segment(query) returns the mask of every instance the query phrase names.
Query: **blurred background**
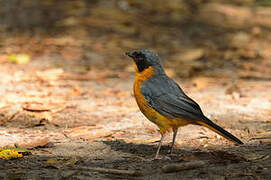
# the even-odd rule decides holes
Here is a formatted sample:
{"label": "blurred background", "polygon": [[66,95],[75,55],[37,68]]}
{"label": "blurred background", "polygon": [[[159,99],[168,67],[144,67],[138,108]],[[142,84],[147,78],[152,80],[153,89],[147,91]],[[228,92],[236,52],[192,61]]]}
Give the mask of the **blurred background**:
{"label": "blurred background", "polygon": [[[113,0],[0,0],[0,179],[57,179],[106,179],[131,179],[128,175],[108,174],[108,169],[119,170],[138,170],[143,173],[142,179],[227,179],[271,179],[271,161],[270,155],[271,135],[271,0]],[[176,155],[157,161],[151,161],[155,153],[160,136],[157,127],[145,118],[139,109],[133,96],[134,69],[130,59],[123,53],[143,48],[153,50],[161,56],[168,75],[176,80],[190,97],[199,103],[206,116],[245,142],[245,146],[235,146],[230,142],[203,127],[197,126],[182,127],[175,144]],[[161,167],[172,163],[193,162],[195,159],[208,163],[202,168],[195,168],[177,173],[165,174],[161,171]],[[172,137],[169,133],[160,152],[164,156],[168,152]],[[21,148],[15,152],[3,148]],[[78,165],[88,169],[73,169]],[[92,172],[94,167],[99,167],[98,172]],[[21,160],[7,161],[3,159],[17,159]],[[105,172],[101,172],[101,168],[105,168]]]}
{"label": "blurred background", "polygon": [[6,63],[25,64],[43,67],[54,66],[63,68],[68,71],[72,71],[80,73],[96,69],[107,69],[128,72],[133,71],[130,61],[124,55],[124,51],[145,48],[152,49],[160,55],[170,75],[180,77],[193,77],[203,75],[211,76],[224,75],[244,78],[269,79],[271,75],[271,38],[270,34],[271,22],[271,0],[171,0],[167,1],[159,0],[150,0],[146,1],[138,0],[45,0],[38,1],[28,0],[0,0],[0,63]]}

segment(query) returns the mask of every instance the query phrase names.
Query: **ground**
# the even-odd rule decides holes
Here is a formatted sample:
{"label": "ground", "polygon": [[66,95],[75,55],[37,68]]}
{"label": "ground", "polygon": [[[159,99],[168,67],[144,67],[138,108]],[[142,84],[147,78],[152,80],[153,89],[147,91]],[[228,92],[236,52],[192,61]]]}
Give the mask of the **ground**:
{"label": "ground", "polygon": [[[132,71],[98,70],[93,69],[82,73],[58,66],[42,59],[38,59],[26,65],[13,64],[9,62],[3,62],[0,67],[0,98],[0,146],[24,149],[29,149],[31,153],[25,153],[22,158],[10,160],[0,160],[0,177],[6,179],[192,179],[269,179],[271,174],[271,159],[270,155],[271,143],[271,113],[270,109],[271,101],[271,82],[267,80],[241,78],[218,74],[214,76],[198,77],[187,79],[173,78],[179,83],[186,93],[200,104],[206,116],[242,140],[246,144],[237,146],[212,132],[207,128],[191,125],[180,128],[176,141],[174,154],[170,156],[168,152],[172,134],[168,134],[160,153],[161,159],[153,160],[160,135],[156,126],[147,120],[140,112],[133,97],[132,88],[134,75]],[[177,172],[165,173],[162,169],[172,164],[183,164],[196,161],[204,162],[204,166],[187,169]]]}
{"label": "ground", "polygon": [[[271,90],[270,2],[265,0],[209,1],[198,1],[172,0],[167,3],[161,0],[137,1],[133,0],[95,1],[21,1],[13,0],[1,1],[0,16],[0,68],[0,179],[224,179],[270,179],[271,171],[271,159],[270,155],[271,143]],[[242,140],[246,144],[237,146],[214,133],[206,128],[192,125],[180,128],[178,134],[173,155],[168,154],[172,134],[167,135],[160,153],[161,160],[153,160],[160,137],[157,127],[146,119],[139,110],[134,99],[132,89],[134,77],[134,71],[130,58],[125,57],[124,52],[145,48],[153,50],[162,57],[168,75],[176,80],[188,95],[199,103],[207,117]],[[5,148],[11,148],[19,154],[7,156],[3,153]],[[4,160],[8,157],[15,159]]]}

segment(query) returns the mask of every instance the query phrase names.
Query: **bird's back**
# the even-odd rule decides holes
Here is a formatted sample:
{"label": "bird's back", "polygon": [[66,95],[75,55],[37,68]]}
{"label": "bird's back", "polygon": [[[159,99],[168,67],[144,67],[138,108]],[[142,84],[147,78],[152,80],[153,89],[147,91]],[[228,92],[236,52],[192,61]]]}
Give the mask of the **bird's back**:
{"label": "bird's back", "polygon": [[148,102],[150,106],[160,113],[169,118],[180,118],[188,120],[200,120],[203,115],[199,105],[195,101],[188,97],[178,85],[177,83],[176,83],[166,75],[158,75],[160,76],[155,76],[142,83],[141,88],[141,92]]}

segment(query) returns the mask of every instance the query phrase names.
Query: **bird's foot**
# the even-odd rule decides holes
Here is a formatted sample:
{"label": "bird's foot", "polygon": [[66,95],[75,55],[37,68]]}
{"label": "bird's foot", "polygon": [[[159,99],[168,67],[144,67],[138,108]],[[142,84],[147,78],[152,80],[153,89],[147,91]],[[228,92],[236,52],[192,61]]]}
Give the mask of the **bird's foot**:
{"label": "bird's foot", "polygon": [[174,153],[173,150],[169,150],[168,153],[169,156],[175,156],[178,155]]}

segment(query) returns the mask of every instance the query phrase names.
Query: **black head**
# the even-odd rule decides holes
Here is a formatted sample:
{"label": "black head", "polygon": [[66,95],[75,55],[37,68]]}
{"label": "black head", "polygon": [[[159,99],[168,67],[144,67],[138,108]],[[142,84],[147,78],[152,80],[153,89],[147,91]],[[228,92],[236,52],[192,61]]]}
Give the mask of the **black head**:
{"label": "black head", "polygon": [[159,56],[155,53],[149,50],[136,50],[138,51],[130,52],[126,52],[126,56],[127,55],[133,59],[136,65],[139,72],[141,72],[150,67],[150,66],[153,67],[157,74],[158,73],[162,73],[164,72],[161,63]]}

